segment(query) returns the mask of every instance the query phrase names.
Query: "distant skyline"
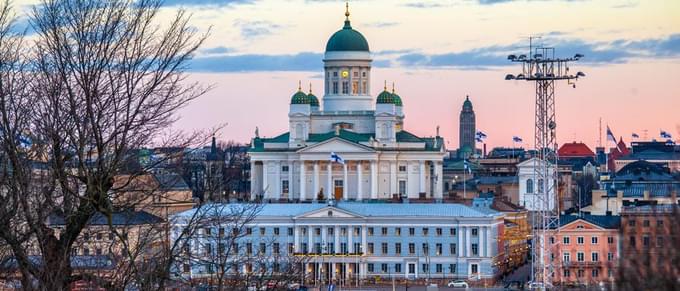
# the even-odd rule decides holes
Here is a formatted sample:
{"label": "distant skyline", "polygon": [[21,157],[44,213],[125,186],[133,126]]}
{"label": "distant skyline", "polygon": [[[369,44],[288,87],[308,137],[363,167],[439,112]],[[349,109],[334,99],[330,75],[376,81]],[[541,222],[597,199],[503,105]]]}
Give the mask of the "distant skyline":
{"label": "distant skyline", "polygon": [[[376,96],[382,89],[384,80],[396,83],[396,90],[404,101],[405,128],[420,136],[433,136],[438,124],[450,150],[458,147],[458,115],[466,95],[470,96],[477,118],[477,128],[488,134],[487,147],[512,146],[512,135],[522,136],[525,148],[531,148],[533,143],[534,88],[532,82],[504,81],[505,74],[518,72],[521,68],[507,61],[506,56],[511,53],[522,53],[528,51],[528,36],[541,36],[540,43],[556,47],[559,56],[586,55],[582,62],[573,64],[573,69],[587,73],[574,89],[561,82],[556,86],[559,143],[582,141],[594,149],[598,141],[598,120],[602,118],[603,132],[608,124],[617,137],[621,136],[629,144],[632,132],[658,139],[660,129],[670,132],[676,140],[680,137],[680,32],[680,1],[547,1],[525,0],[411,1],[364,0],[350,2],[352,26],[366,36],[373,54],[372,95]],[[192,23],[201,33],[211,27],[210,37],[190,65],[190,79],[214,85],[215,89],[182,110],[175,127],[188,130],[209,128],[218,124],[229,123],[218,135],[219,139],[249,142],[257,125],[262,136],[274,136],[287,131],[288,105],[300,79],[305,86],[310,82],[317,96],[322,97],[322,57],[327,38],[343,26],[344,1],[318,0],[269,1],[265,0],[169,0],[162,10],[163,15],[172,15],[181,6],[193,14]],[[14,5],[25,12],[35,1],[18,1]]]}

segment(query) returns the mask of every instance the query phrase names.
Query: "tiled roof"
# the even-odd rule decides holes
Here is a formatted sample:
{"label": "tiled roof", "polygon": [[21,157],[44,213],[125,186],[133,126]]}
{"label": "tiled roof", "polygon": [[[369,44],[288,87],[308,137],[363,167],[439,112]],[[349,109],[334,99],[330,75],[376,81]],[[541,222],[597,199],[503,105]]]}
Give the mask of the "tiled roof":
{"label": "tiled roof", "polygon": [[[666,183],[634,183],[630,184],[622,183],[616,183],[615,190],[622,191],[624,197],[640,197],[640,198],[644,196],[644,191],[649,191],[650,197],[670,197],[672,192],[680,193],[680,182],[670,182]],[[616,197],[616,192],[612,191],[607,191],[607,195],[610,197]],[[612,189],[612,183],[605,183],[604,189]]]}
{"label": "tiled roof", "polygon": [[518,176],[482,176],[477,178],[477,183],[480,184],[514,184],[518,183]]}
{"label": "tiled roof", "polygon": [[582,220],[594,224],[603,228],[610,229],[618,229],[620,224],[620,216],[606,215],[580,215],[582,216],[574,215],[560,215],[560,226],[562,227],[577,220]]}
{"label": "tiled roof", "polygon": [[179,174],[172,172],[166,172],[164,173],[154,173],[154,177],[157,181],[159,185],[160,190],[168,191],[171,190],[190,190],[190,189],[184,180]]}
{"label": "tiled roof", "polygon": [[561,146],[558,151],[558,155],[560,158],[565,157],[594,157],[595,153],[584,143],[579,143],[573,142],[571,143],[566,143]]}
{"label": "tiled roof", "polygon": [[[421,204],[399,203],[379,203],[357,202],[337,202],[335,207],[361,216],[370,217],[463,217],[473,218],[490,217],[501,214],[499,212],[486,208],[476,207],[472,207],[461,204],[447,203],[425,203]],[[262,204],[258,216],[271,216],[294,217],[329,206],[325,203],[267,203]],[[246,204],[210,204],[202,207],[209,207],[212,205],[218,207],[224,207],[221,213],[230,213],[237,212],[240,207],[247,207]],[[177,214],[181,216],[190,216],[194,214],[197,209],[193,209]]]}
{"label": "tiled roof", "polygon": [[[118,212],[114,212],[111,216],[111,221],[112,225],[138,225],[159,223],[163,221],[161,218],[144,211],[122,211]],[[98,212],[93,215],[93,217],[89,220],[88,225],[108,225],[108,220],[106,216]],[[49,224],[54,226],[65,225],[65,219],[60,215],[52,214],[48,219]]]}

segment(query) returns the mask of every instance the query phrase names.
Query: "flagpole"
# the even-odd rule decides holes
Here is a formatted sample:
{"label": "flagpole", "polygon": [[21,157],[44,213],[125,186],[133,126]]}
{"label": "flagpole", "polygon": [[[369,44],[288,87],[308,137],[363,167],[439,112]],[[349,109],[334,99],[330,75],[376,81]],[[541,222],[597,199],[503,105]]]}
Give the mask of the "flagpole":
{"label": "flagpole", "polygon": [[[466,178],[465,174],[467,170],[465,165],[467,164],[466,160],[464,160],[464,164],[463,179],[464,196],[464,200],[465,199],[467,198],[466,193]],[[469,165],[468,166],[469,168]]]}

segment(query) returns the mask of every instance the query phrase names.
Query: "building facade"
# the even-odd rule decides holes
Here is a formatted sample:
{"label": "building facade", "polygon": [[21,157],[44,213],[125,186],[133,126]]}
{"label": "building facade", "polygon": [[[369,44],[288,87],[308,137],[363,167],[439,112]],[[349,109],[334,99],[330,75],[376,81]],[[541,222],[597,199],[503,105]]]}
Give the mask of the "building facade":
{"label": "building facade", "polygon": [[351,27],[348,11],[343,28],[331,36],[327,43],[323,61],[324,69],[323,111],[319,101],[310,88],[309,93],[303,92],[301,85],[291,99],[289,111],[289,131],[272,138],[260,137],[258,131],[251,144],[251,199],[308,201],[332,197],[338,200],[390,199],[396,197],[442,199],[442,160],[446,153],[443,137],[420,137],[404,130],[403,98],[385,86],[375,99],[371,96],[371,55],[367,41],[362,34]]}
{"label": "building facade", "polygon": [[[522,162],[517,165],[518,171],[519,190],[518,201],[518,205],[524,207],[529,211],[544,210],[550,210],[555,209],[557,200],[555,193],[554,180],[552,179],[535,181],[535,169],[541,161],[536,158],[532,158]],[[555,166],[548,166],[548,176],[555,176]],[[547,191],[548,202],[547,204],[538,196],[544,196]]]}
{"label": "building facade", "polygon": [[[340,202],[336,203],[273,203],[263,204],[256,217],[247,223],[246,235],[239,237],[237,251],[232,257],[260,252],[264,261],[277,256],[290,256],[305,257],[304,261],[299,261],[304,272],[303,277],[306,282],[338,282],[351,285],[356,280],[381,279],[393,278],[414,280],[429,279],[442,281],[455,278],[477,280],[491,280],[496,272],[495,261],[499,253],[499,243],[496,238],[502,236],[504,225],[503,214],[483,206],[476,207],[459,204],[435,203],[420,204],[392,203]],[[173,229],[173,240],[180,236],[188,218],[194,217],[200,208],[180,213]],[[206,243],[200,241],[206,236],[198,235],[190,242],[192,253],[203,254],[208,250],[216,250],[217,246],[207,247]],[[198,278],[211,275],[207,269],[198,264],[184,270],[183,276],[187,278]],[[263,272],[259,268],[272,268],[271,263],[254,266],[247,264],[237,266],[232,272]],[[226,209],[230,211],[244,204],[231,204]],[[207,232],[218,233],[217,228]]]}

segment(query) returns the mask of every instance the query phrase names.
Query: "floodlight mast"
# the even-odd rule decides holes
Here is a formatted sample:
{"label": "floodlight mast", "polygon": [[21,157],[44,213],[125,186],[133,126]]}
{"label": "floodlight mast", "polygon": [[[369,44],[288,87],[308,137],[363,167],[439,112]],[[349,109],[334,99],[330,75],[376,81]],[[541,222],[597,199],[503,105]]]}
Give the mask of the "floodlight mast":
{"label": "floodlight mast", "polygon": [[516,75],[507,74],[505,80],[522,80],[535,82],[535,134],[534,138],[536,155],[533,164],[534,171],[533,180],[537,185],[532,193],[527,193],[525,200],[530,199],[527,205],[535,212],[531,216],[532,232],[531,281],[536,283],[535,286],[542,289],[549,289],[553,287],[552,280],[556,267],[552,260],[551,256],[559,247],[559,241],[549,242],[550,230],[558,231],[560,208],[558,186],[557,151],[558,147],[556,137],[555,99],[554,84],[555,80],[564,80],[575,88],[575,81],[580,77],[586,77],[582,71],[572,75],[569,70],[569,63],[581,59],[584,55],[576,54],[570,58],[555,58],[555,48],[545,47],[533,47],[530,37],[530,44],[529,55],[509,55],[508,60],[522,64],[522,72]]}

